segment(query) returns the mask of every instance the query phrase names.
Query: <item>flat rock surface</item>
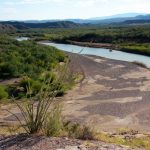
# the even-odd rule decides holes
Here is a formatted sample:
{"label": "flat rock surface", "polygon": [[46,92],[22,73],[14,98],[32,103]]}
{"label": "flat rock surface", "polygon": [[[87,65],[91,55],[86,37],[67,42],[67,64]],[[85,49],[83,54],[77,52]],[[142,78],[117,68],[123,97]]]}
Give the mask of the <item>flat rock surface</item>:
{"label": "flat rock surface", "polygon": [[[93,141],[83,141],[74,139],[60,138],[50,138],[42,136],[31,136],[23,135],[19,135],[17,136],[12,136],[6,137],[0,136],[0,150],[132,150],[131,148],[123,147],[124,146],[119,146],[112,144],[107,144],[103,142]],[[136,150],[138,150],[137,148]]]}
{"label": "flat rock surface", "polygon": [[69,119],[74,120],[90,125],[96,129],[99,130],[111,131],[119,128],[126,127],[147,132],[150,132],[150,69],[142,68],[132,63],[126,62],[107,59],[96,56],[78,56],[74,54],[74,56],[71,55],[72,64],[71,69],[82,72],[84,76],[84,80],[76,87],[72,90],[65,96],[64,109],[64,115],[68,117]]}

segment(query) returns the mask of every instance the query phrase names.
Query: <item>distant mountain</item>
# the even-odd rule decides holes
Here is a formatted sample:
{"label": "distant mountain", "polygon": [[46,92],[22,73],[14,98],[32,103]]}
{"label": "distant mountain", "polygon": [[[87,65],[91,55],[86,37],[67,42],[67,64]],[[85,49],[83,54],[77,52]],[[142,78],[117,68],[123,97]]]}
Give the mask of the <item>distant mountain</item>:
{"label": "distant mountain", "polygon": [[134,18],[136,19],[149,20],[150,18],[150,14],[146,14],[148,15],[139,15]]}
{"label": "distant mountain", "polygon": [[136,24],[134,25],[143,24],[150,24],[150,19],[140,20],[141,19],[137,20],[127,20],[121,23],[118,24],[121,25],[131,25]]}
{"label": "distant mountain", "polygon": [[31,23],[44,23],[51,22],[55,22],[68,21],[81,24],[88,23],[92,20],[80,19],[66,19],[62,20],[56,19],[54,20],[30,20],[20,21],[18,22]]}
{"label": "distant mountain", "polygon": [[142,15],[148,15],[144,13],[124,13],[122,14],[118,14],[110,16],[98,17],[87,19],[90,20],[102,20],[107,19],[120,18],[127,18],[134,17]]}
{"label": "distant mountain", "polygon": [[112,25],[122,25],[139,24],[144,24],[149,23],[150,18],[150,14],[146,14],[134,13],[128,13],[124,14],[120,14],[111,16],[97,18],[85,19],[75,19],[55,20],[35,20],[17,21],[6,21],[0,22],[1,26],[1,30],[5,28],[3,27],[7,28],[5,30],[9,28],[25,29],[36,28],[72,28],[86,26],[95,26]]}
{"label": "distant mountain", "polygon": [[140,15],[133,17],[126,17],[114,18],[99,20],[91,20],[91,22],[89,23],[94,24],[98,24],[96,25],[100,24],[98,25],[110,24],[114,24],[118,23],[118,24],[126,21],[133,20],[149,20],[150,19],[150,15],[149,14],[147,15]]}
{"label": "distant mountain", "polygon": [[71,21],[75,23],[86,24],[84,23],[89,24],[102,24],[100,25],[109,24],[123,22],[127,20],[131,20],[142,19],[148,19],[149,17],[149,15],[148,14],[140,13],[126,13],[122,14],[119,14],[111,16],[100,17],[85,19],[67,19],[67,21]]}
{"label": "distant mountain", "polygon": [[5,21],[7,22],[2,22],[0,23],[4,25],[8,24],[18,29],[23,29],[38,28],[72,28],[82,26],[79,24],[77,24],[73,22],[67,21],[60,21],[54,22],[38,23],[31,23],[19,22]]}
{"label": "distant mountain", "polygon": [[133,24],[131,25],[136,24],[136,25],[139,24],[150,24],[150,14],[146,15],[140,15],[135,17],[127,18],[119,19],[121,20],[117,22],[116,19],[114,21],[110,20],[112,21],[110,24],[114,25],[112,24],[123,25],[128,25]]}

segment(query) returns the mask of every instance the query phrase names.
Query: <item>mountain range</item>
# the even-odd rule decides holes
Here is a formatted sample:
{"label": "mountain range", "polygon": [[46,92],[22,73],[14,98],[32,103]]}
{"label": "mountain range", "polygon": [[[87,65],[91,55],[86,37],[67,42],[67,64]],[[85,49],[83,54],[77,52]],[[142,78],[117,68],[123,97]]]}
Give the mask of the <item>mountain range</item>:
{"label": "mountain range", "polygon": [[70,21],[61,21],[51,22],[35,23],[22,22],[16,21],[7,21],[3,22],[0,22],[0,24],[4,26],[5,24],[6,26],[10,25],[16,28],[17,29],[23,29],[38,28],[69,28],[80,27],[81,25],[82,24],[78,24]]}
{"label": "mountain range", "polygon": [[150,14],[132,13],[124,13],[126,14],[121,14],[110,16],[100,17],[85,19],[74,19],[56,20],[35,20],[17,21],[1,21],[0,24],[1,30],[6,29],[13,28],[20,29],[39,28],[70,28],[86,26],[92,26],[111,25],[124,25],[143,24],[150,24]]}

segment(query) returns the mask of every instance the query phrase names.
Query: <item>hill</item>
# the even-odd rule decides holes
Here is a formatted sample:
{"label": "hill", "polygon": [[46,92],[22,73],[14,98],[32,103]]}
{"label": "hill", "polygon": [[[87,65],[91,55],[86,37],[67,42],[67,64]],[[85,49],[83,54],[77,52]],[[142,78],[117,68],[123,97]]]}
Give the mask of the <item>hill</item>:
{"label": "hill", "polygon": [[11,32],[16,30],[17,29],[13,26],[8,24],[0,24],[0,33],[10,32],[11,30]]}
{"label": "hill", "polygon": [[23,29],[38,28],[72,28],[81,26],[82,25],[78,24],[68,21],[60,21],[54,22],[38,23],[31,23],[19,22],[15,21],[17,22],[7,21],[5,22],[1,22],[1,24],[5,25],[7,24],[12,26],[18,29]]}
{"label": "hill", "polygon": [[101,20],[102,19],[98,20],[91,20],[90,23],[93,24],[102,24],[100,25],[109,24],[114,24],[119,23],[117,24],[121,23],[122,25],[123,22],[131,20],[131,21],[134,20],[150,20],[150,15],[137,15],[139,16],[131,17],[120,17],[112,18],[114,17],[110,18]]}
{"label": "hill", "polygon": [[[148,20],[144,19],[146,20],[137,19],[139,20],[127,20],[121,23],[124,25],[130,25],[137,24],[135,25],[140,24],[150,24],[150,19]],[[119,24],[120,24],[120,23],[119,22]]]}
{"label": "hill", "polygon": [[147,14],[144,13],[125,13],[121,14],[118,14],[110,16],[98,17],[90,18],[86,19],[72,18],[63,20],[57,19],[49,20],[51,19],[47,20],[26,20],[22,22],[29,23],[42,23],[53,22],[66,21],[70,21],[76,23],[84,24],[85,23],[91,23],[97,21],[108,19],[121,18],[129,18],[139,16],[143,16]]}

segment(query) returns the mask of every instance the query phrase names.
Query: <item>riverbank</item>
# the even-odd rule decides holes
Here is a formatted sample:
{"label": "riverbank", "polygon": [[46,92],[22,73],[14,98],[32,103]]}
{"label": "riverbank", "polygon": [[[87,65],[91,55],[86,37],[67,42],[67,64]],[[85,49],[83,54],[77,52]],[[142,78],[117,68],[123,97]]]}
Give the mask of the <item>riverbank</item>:
{"label": "riverbank", "polygon": [[98,43],[86,42],[82,42],[72,41],[68,40],[67,42],[70,44],[82,46],[96,48],[106,48],[111,50],[116,49],[118,48],[115,46],[115,45],[107,43]]}

